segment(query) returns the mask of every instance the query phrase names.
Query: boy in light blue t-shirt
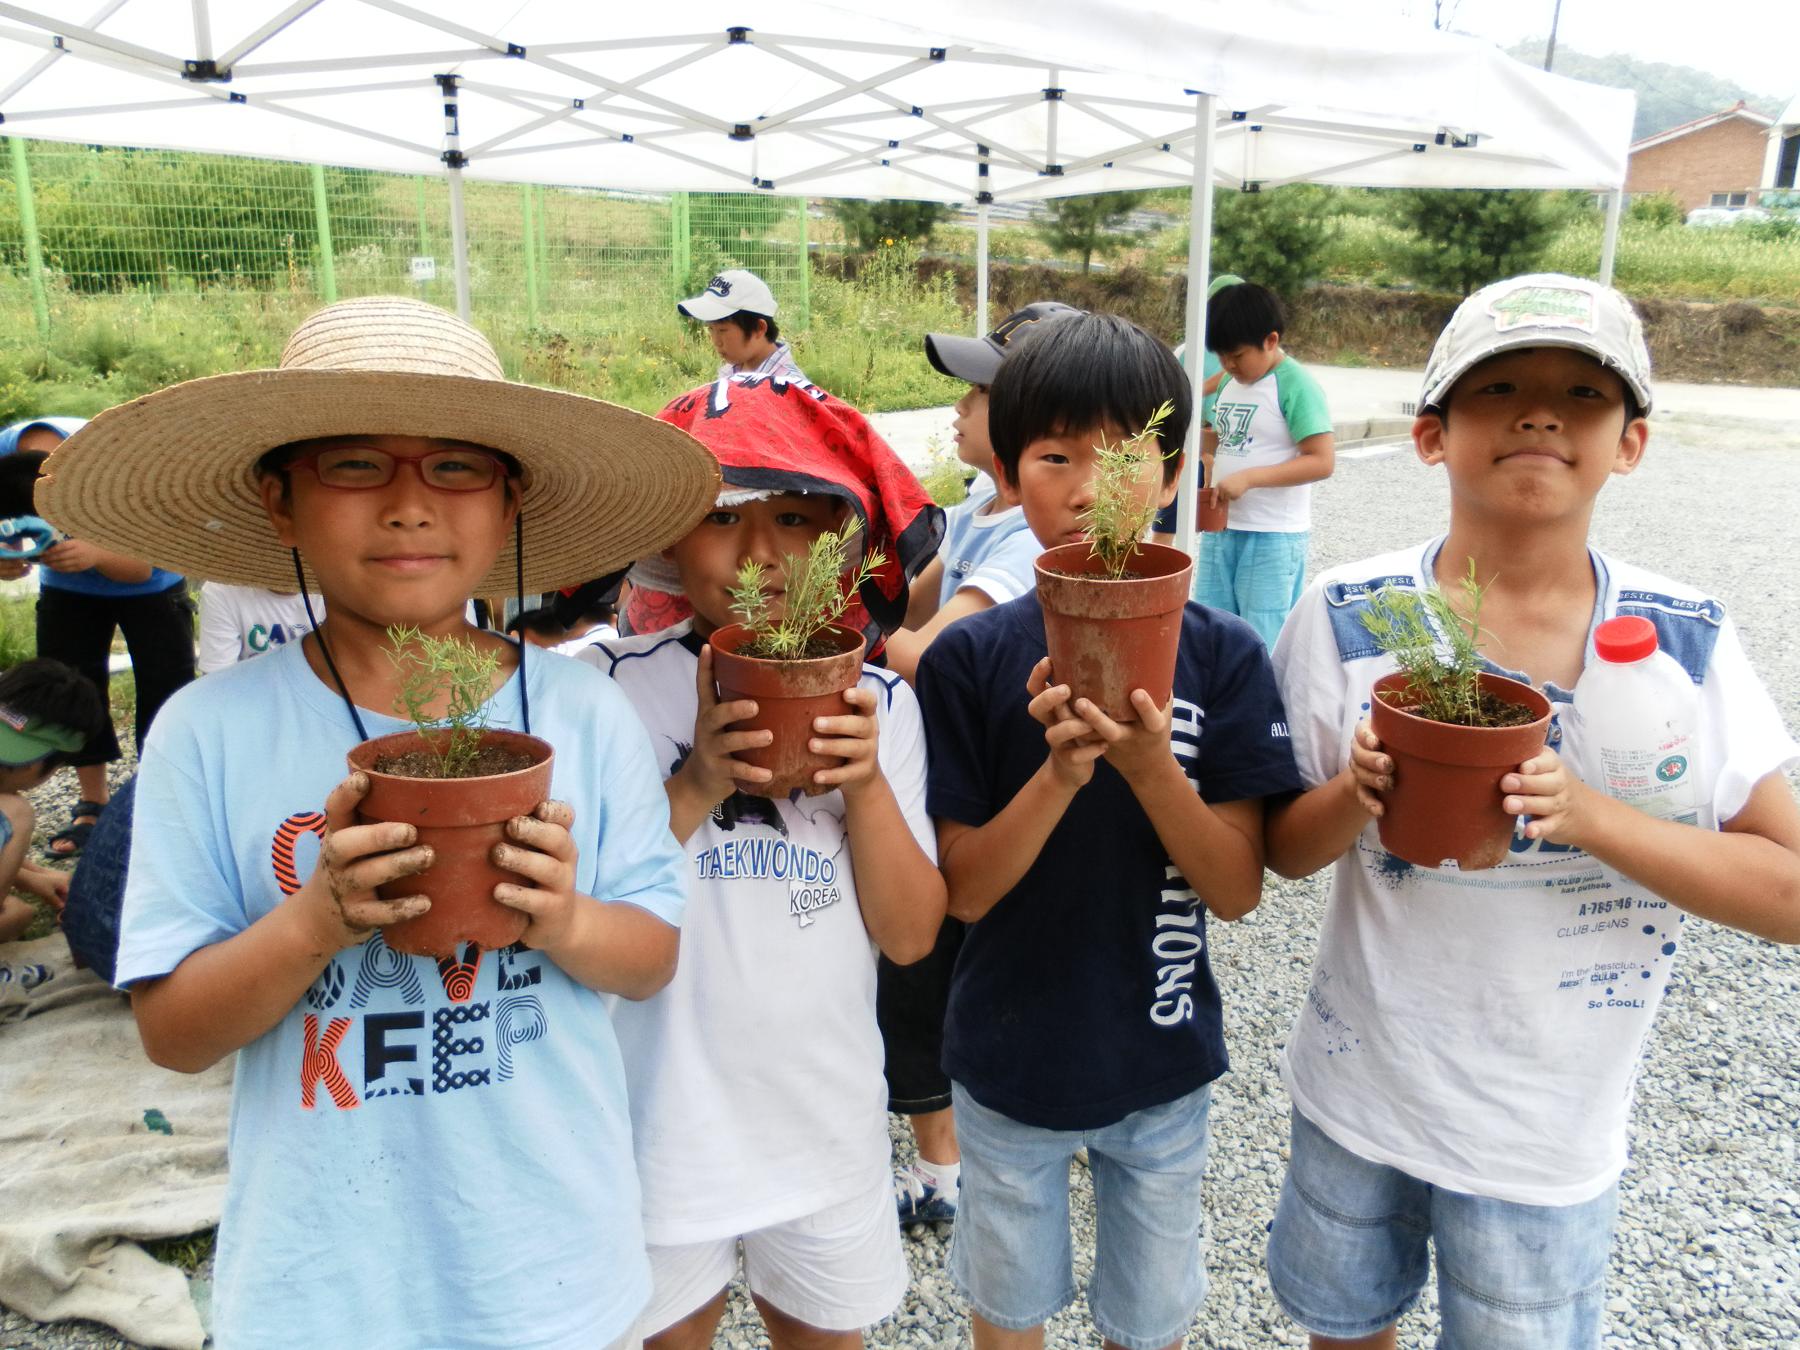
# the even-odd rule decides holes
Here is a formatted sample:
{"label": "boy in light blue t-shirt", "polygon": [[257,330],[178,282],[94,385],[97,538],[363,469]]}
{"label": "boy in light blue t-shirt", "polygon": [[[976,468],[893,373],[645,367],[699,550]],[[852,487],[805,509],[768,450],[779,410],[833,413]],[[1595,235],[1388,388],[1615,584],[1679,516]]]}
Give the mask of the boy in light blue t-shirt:
{"label": "boy in light blue t-shirt", "polygon": [[[43,493],[49,519],[83,538],[199,576],[272,589],[307,568],[327,615],[303,640],[209,676],[172,697],[151,731],[140,770],[117,969],[153,1061],[194,1073],[236,1053],[229,1175],[217,1256],[214,1338],[230,1347],[373,1346],[412,1350],[523,1345],[578,1350],[631,1345],[650,1287],[619,1048],[601,994],[645,998],[670,980],[686,892],[650,741],[616,687],[592,670],[467,625],[468,597],[606,572],[681,535],[713,500],[719,480],[710,456],[681,431],[591,399],[508,384],[487,340],[463,321],[419,301],[377,296],[330,306],[302,323],[277,369],[194,381],[103,414],[52,456]],[[391,626],[462,640],[498,658],[486,722],[543,736],[556,751],[550,800],[509,821],[493,860],[515,876],[492,895],[528,917],[521,941],[497,951],[462,943],[438,961],[389,948],[380,930],[431,907],[405,884],[434,860],[409,823],[359,823],[368,776],[346,772],[345,754],[362,739],[398,731]]]}
{"label": "boy in light blue t-shirt", "polygon": [[1271,647],[1302,590],[1310,524],[1310,486],[1333,473],[1335,453],[1330,415],[1320,386],[1280,345],[1287,318],[1277,296],[1259,284],[1243,283],[1222,289],[1208,301],[1207,346],[1218,355],[1228,380],[1220,387],[1203,440],[1204,495],[1212,504],[1228,503],[1228,528],[1203,536],[1192,597],[1210,607],[1244,617]]}

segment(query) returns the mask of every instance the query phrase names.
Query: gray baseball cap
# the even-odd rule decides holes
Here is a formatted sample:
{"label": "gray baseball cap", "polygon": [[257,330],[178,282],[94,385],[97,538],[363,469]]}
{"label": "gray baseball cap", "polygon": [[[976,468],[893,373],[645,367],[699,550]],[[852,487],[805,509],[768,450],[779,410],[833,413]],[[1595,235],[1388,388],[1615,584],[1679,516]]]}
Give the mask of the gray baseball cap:
{"label": "gray baseball cap", "polygon": [[932,366],[944,375],[976,385],[991,385],[1009,351],[1041,324],[1085,312],[1060,302],[1035,302],[1010,315],[986,336],[978,338],[949,334],[927,334],[924,340],[926,355]]}
{"label": "gray baseball cap", "polygon": [[1478,363],[1504,352],[1537,347],[1563,347],[1591,355],[1622,379],[1645,415],[1652,407],[1651,362],[1641,322],[1624,295],[1593,280],[1560,274],[1529,274],[1491,284],[1463,300],[1440,335],[1427,363],[1420,403],[1423,408],[1441,408],[1457,381]]}
{"label": "gray baseball cap", "polygon": [[767,284],[752,272],[742,269],[731,269],[714,276],[701,295],[679,302],[677,308],[684,316],[704,322],[718,321],[740,311],[771,318],[777,314],[777,304]]}

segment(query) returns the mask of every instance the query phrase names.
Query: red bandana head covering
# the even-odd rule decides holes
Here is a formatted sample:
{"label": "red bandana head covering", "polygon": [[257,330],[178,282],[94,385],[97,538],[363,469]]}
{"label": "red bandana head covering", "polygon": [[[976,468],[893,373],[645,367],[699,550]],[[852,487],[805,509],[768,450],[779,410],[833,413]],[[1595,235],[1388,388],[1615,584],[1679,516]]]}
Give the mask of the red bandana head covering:
{"label": "red bandana head covering", "polygon": [[[657,416],[693,435],[717,457],[726,493],[750,491],[833,495],[846,501],[862,527],[865,553],[880,551],[885,562],[861,588],[845,623],[866,633],[872,650],[905,619],[909,583],[935,555],[945,531],[945,516],[913,474],[856,409],[813,385],[757,376],[725,379],[675,398]],[[681,596],[659,596],[634,583],[630,619],[633,632],[656,631],[692,613]],[[635,602],[639,593],[646,597],[642,609]]]}

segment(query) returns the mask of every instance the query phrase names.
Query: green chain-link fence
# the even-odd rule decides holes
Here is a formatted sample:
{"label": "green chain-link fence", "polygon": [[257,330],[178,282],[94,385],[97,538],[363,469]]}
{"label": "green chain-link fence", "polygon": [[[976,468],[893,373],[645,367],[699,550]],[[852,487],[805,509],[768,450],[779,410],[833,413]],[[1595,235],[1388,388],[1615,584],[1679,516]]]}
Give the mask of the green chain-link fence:
{"label": "green chain-link fence", "polygon": [[[332,298],[403,292],[452,308],[455,292],[447,184],[443,180],[219,156],[11,140],[0,160],[0,270],[0,312],[15,340],[34,332],[47,351],[39,371],[21,362],[25,380],[54,377],[57,359],[84,360],[106,376],[108,355],[145,365],[145,348],[181,346],[174,368],[143,373],[179,376],[269,360],[300,315]],[[581,385],[583,373],[614,385],[612,362],[657,351],[668,376],[710,375],[709,355],[675,316],[674,300],[697,292],[716,269],[746,265],[764,276],[780,299],[784,329],[805,330],[811,318],[804,200],[728,194],[651,195],[470,182],[465,190],[473,319],[496,343],[513,372]],[[20,399],[0,387],[0,417]]]}

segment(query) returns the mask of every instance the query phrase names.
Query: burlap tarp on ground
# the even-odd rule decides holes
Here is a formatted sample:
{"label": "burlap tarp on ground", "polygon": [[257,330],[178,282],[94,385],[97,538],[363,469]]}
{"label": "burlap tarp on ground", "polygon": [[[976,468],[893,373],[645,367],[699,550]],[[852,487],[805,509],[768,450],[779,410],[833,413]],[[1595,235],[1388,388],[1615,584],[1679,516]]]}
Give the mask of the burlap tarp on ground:
{"label": "burlap tarp on ground", "polygon": [[[60,934],[0,948],[0,1303],[38,1321],[84,1318],[107,1324],[132,1341],[169,1350],[201,1350],[205,1336],[183,1272],[152,1260],[137,1241],[181,1236],[214,1227],[220,1219],[226,1176],[226,1144],[232,1070],[230,1060],[196,1076],[156,1068],[145,1056],[126,1000],[88,971],[76,971]],[[170,1134],[146,1126],[148,1112],[169,1126]]]}

